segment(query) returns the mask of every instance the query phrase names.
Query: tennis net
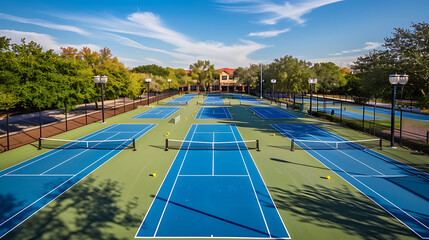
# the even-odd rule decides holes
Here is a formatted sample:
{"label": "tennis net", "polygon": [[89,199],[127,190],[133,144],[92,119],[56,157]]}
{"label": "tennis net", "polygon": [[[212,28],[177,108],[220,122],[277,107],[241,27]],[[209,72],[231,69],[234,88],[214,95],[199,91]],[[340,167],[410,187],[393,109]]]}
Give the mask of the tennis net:
{"label": "tennis net", "polygon": [[177,101],[173,100],[171,101],[170,101],[164,104],[165,105],[188,105],[188,101]]}
{"label": "tennis net", "polygon": [[293,151],[297,149],[306,150],[336,150],[351,149],[355,149],[364,150],[372,148],[377,148],[382,149],[382,138],[378,139],[368,139],[364,140],[346,141],[330,141],[308,140],[292,139],[291,146],[290,150]]}
{"label": "tennis net", "polygon": [[135,139],[108,140],[89,141],[73,140],[58,139],[44,138],[39,138],[39,143],[38,145],[39,149],[45,148],[48,149],[92,149],[111,150],[115,150],[132,149],[136,152]]}
{"label": "tennis net", "polygon": [[209,102],[201,101],[197,101],[197,103],[195,104],[200,105],[231,105],[231,102],[229,101],[217,101]]}
{"label": "tennis net", "polygon": [[255,149],[260,152],[259,145],[259,140],[236,141],[222,142],[214,142],[192,141],[167,139],[165,141],[165,151],[168,151],[169,149],[184,150],[248,150]]}

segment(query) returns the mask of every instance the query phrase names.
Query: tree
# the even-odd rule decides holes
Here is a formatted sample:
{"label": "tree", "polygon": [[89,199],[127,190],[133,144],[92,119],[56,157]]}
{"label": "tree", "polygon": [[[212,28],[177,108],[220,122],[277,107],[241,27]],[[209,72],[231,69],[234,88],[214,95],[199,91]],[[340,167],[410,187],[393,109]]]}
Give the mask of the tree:
{"label": "tree", "polygon": [[394,60],[395,69],[401,73],[407,73],[409,76],[409,81],[406,86],[408,90],[408,96],[418,96],[422,107],[429,108],[429,105],[425,104],[425,103],[429,102],[429,24],[425,22],[420,23],[414,23],[411,25],[411,29],[395,28],[395,31],[392,37],[385,38],[385,44],[383,45]]}
{"label": "tree", "polygon": [[255,86],[259,79],[260,75],[260,66],[259,66],[255,64],[250,64],[250,66],[246,68],[241,68],[243,67],[236,68],[234,72],[234,76],[237,76],[239,79],[239,83],[244,84],[248,86],[248,94],[250,94],[250,90],[251,86]]}
{"label": "tree", "polygon": [[153,64],[151,65],[146,65],[140,66],[133,68],[132,72],[145,73],[149,73],[154,75],[161,76],[165,78],[169,76],[170,72],[166,69],[160,66]]}
{"label": "tree", "polygon": [[329,63],[317,63],[313,65],[312,69],[314,72],[318,80],[316,89],[322,89],[323,92],[332,92],[336,91],[346,84],[345,73],[342,69],[331,62],[327,62]]}
{"label": "tree", "polygon": [[190,65],[191,74],[192,78],[196,79],[201,89],[201,87],[202,87],[206,88],[214,78],[215,70],[214,65],[211,65],[209,60],[198,60],[197,62]]}
{"label": "tree", "polygon": [[424,22],[422,23],[412,24],[411,29],[396,28],[392,37],[385,38],[384,50],[371,52],[357,59],[353,68],[359,70],[358,76],[361,78],[363,88],[367,91],[373,92],[373,95],[380,95],[386,100],[391,100],[391,87],[388,78],[389,74],[398,73],[405,73],[409,75],[409,81],[406,85],[404,93],[405,97],[412,97],[418,99],[418,105],[423,108],[429,108],[429,24]]}
{"label": "tree", "polygon": [[[274,62],[270,64],[266,72],[265,70],[264,77],[266,79],[277,79],[276,88],[279,91],[285,92],[289,94],[299,92],[306,92],[309,87],[308,82],[308,78],[313,77],[314,74],[310,68],[311,64],[312,63],[300,60],[291,56],[286,56],[279,59],[274,59]],[[265,83],[271,85],[269,80]]]}

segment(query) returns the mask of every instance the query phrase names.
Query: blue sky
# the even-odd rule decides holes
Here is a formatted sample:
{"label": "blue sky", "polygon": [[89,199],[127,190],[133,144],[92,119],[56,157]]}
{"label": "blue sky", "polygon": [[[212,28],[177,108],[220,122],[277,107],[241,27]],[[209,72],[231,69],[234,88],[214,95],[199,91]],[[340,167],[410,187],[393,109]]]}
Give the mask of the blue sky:
{"label": "blue sky", "polygon": [[210,60],[217,68],[247,66],[251,63],[270,63],[274,59],[289,55],[315,63],[331,61],[341,66],[346,66],[362,55],[374,49],[380,49],[385,37],[390,36],[396,27],[407,28],[414,22],[429,22],[429,0],[309,0],[202,0],[184,1],[170,0],[166,1],[158,0],[123,1],[114,0],[94,1],[58,1],[17,0],[3,2],[0,11],[0,35],[5,35],[18,43],[21,37],[38,42],[45,48],[58,50],[62,47],[72,46],[80,49],[86,45],[95,51],[106,46],[128,67],[150,64],[173,67],[188,68],[190,64],[199,60]]}

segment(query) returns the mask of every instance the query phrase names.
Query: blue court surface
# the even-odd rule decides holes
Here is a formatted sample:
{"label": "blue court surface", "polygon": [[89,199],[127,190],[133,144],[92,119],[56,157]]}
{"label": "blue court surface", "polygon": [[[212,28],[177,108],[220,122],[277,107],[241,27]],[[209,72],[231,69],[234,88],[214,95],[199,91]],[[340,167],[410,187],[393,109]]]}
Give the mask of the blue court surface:
{"label": "blue court surface", "polygon": [[[318,106],[325,104],[333,104],[334,102],[333,100],[327,99],[323,100],[323,97],[319,98],[318,102],[317,99],[318,98],[314,97],[312,99],[312,105],[313,103],[315,107],[317,104],[317,103],[320,105]],[[302,103],[302,98],[295,98],[295,103]],[[310,98],[304,98],[304,103],[310,103]],[[290,98],[290,101],[293,102],[293,98],[294,97]],[[339,101],[338,104],[340,104]]]}
{"label": "blue court surface", "polygon": [[221,96],[222,95],[212,95],[210,94],[205,98],[204,105],[224,105],[224,102]]}
{"label": "blue court surface", "polygon": [[264,105],[266,104],[258,100],[251,98],[244,98],[242,99],[238,99],[240,100],[240,104],[243,105]]}
{"label": "blue court surface", "polygon": [[165,105],[186,105],[188,101],[189,101],[195,97],[197,95],[195,94],[187,94],[183,96],[173,100],[166,103]]}
{"label": "blue court surface", "polygon": [[263,105],[266,104],[250,96],[235,94],[233,94],[232,97],[239,100],[241,105]]}
{"label": "blue court surface", "polygon": [[[154,238],[159,237],[186,238],[289,238],[289,235],[282,221],[270,195],[248,150],[240,146],[242,139],[238,129],[233,125],[198,124],[192,125],[185,139],[192,142],[184,142],[175,159],[137,233],[135,238]],[[210,145],[222,142],[230,142],[232,146],[236,146],[237,150],[190,150],[195,141],[204,141]]]}
{"label": "blue court surface", "polygon": [[169,117],[174,113],[180,109],[180,107],[157,107],[132,117],[132,119],[165,119]]}
{"label": "blue court surface", "polygon": [[[429,115],[412,113],[404,111],[403,112],[403,117],[415,120],[424,121],[429,121]],[[375,109],[376,113],[382,114],[386,115],[391,116],[391,110],[389,109],[382,108],[376,107]],[[366,107],[366,112],[374,112],[373,107]],[[400,116],[400,111],[398,110],[395,111],[395,116],[399,118]],[[364,109],[361,107],[351,107],[353,108],[361,111]]]}
{"label": "blue court surface", "polygon": [[[105,149],[101,145],[99,149],[92,149],[74,148],[73,145],[77,142],[71,142],[61,147],[50,151],[0,172],[0,196],[3,196],[1,205],[9,207],[3,208],[0,214],[0,238],[6,234],[70,188],[124,149],[127,145],[133,142],[128,140],[123,144],[118,144],[117,148]],[[101,141],[97,144],[103,145],[103,140],[137,139],[153,128],[157,124],[116,124],[79,139],[81,141]]]}
{"label": "blue court surface", "polygon": [[[417,234],[420,238],[429,239],[429,174],[421,172],[405,164],[368,149],[364,150],[355,149],[331,150],[311,150],[314,143],[300,142],[296,144],[309,150],[305,150],[311,155],[352,185]],[[334,141],[345,141],[345,139],[314,125],[306,124],[273,124],[272,126],[285,136],[291,139]]]}
{"label": "blue court surface", "polygon": [[[333,109],[334,111],[334,115],[339,116],[342,114],[343,119],[344,118],[351,119],[362,119],[363,115],[362,113],[348,111],[343,109],[341,114],[341,109],[339,108],[326,108],[326,113],[330,114]],[[373,113],[366,111],[365,112],[365,118],[366,120],[370,120],[374,119],[374,117]],[[388,120],[388,119],[376,116],[375,119],[378,120]],[[324,111],[324,109],[319,107],[319,111]],[[316,111],[316,108],[313,107],[313,111]]]}
{"label": "blue court surface", "polygon": [[276,108],[272,107],[250,107],[249,109],[254,112],[260,117],[264,119],[296,119],[297,117],[293,115]]}
{"label": "blue court surface", "polygon": [[232,118],[229,111],[227,107],[202,107],[199,111],[196,116],[196,119],[232,119]]}

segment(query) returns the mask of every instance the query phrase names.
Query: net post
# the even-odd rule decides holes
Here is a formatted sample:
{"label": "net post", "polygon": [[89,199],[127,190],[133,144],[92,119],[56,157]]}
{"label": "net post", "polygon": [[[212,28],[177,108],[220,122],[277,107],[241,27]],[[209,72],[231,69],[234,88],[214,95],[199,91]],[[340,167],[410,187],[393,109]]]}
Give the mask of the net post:
{"label": "net post", "polygon": [[38,138],[38,150],[41,150],[41,143],[42,139],[40,138]]}
{"label": "net post", "polygon": [[168,139],[165,139],[165,149],[163,150],[168,151]]}
{"label": "net post", "polygon": [[133,139],[133,151],[136,151],[136,148],[135,139]]}
{"label": "net post", "polygon": [[257,144],[256,148],[257,146],[257,151],[260,151],[259,144],[259,140],[256,140],[256,146]]}
{"label": "net post", "polygon": [[382,150],[382,138],[380,138],[379,143],[379,149]]}
{"label": "net post", "polygon": [[294,146],[295,142],[293,138],[291,141],[291,147],[290,151],[294,151]]}

